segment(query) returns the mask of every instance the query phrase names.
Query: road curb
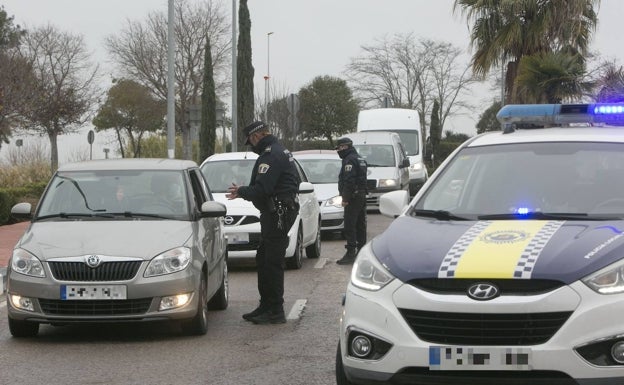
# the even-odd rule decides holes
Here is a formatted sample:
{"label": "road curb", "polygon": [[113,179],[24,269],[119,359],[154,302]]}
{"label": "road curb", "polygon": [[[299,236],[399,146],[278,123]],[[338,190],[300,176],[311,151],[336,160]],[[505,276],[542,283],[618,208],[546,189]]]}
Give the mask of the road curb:
{"label": "road curb", "polygon": [[5,293],[6,287],[6,277],[7,269],[3,267],[0,267],[0,296],[1,296]]}

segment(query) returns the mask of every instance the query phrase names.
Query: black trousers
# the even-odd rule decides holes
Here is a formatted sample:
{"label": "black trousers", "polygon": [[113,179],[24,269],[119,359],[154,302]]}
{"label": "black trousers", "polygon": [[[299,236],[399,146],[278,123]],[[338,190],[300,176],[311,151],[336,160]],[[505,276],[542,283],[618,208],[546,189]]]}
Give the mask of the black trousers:
{"label": "black trousers", "polygon": [[281,229],[278,226],[278,213],[261,212],[260,218],[261,228],[261,240],[256,254],[256,258],[258,285],[261,306],[273,309],[282,309],[283,304],[284,284],[284,271],[285,253],[288,246],[288,231],[296,219],[297,211],[287,210],[283,215],[283,225]]}
{"label": "black trousers", "polygon": [[346,247],[348,249],[359,249],[364,246],[367,240],[366,207],[366,196],[362,193],[353,195],[348,205],[344,207],[344,234],[347,242]]}

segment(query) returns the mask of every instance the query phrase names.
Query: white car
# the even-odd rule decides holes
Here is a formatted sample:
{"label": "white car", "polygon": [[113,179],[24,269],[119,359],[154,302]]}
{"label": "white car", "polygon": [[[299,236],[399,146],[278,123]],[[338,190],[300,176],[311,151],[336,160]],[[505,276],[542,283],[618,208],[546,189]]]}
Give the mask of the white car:
{"label": "white car", "polygon": [[321,215],[321,230],[325,232],[341,232],[344,227],[344,209],[342,206],[342,199],[338,191],[338,179],[342,161],[335,151],[329,150],[305,150],[294,152],[293,154],[305,171],[310,181],[314,186],[320,209]]}
{"label": "white car", "polygon": [[[229,201],[225,196],[228,187],[234,183],[238,185],[248,185],[251,178],[253,167],[258,156],[252,152],[217,153],[207,158],[202,164],[200,168],[206,179],[215,200],[226,205],[227,209],[227,214],[224,219],[226,236],[228,241],[228,261],[254,258],[260,241],[260,214],[250,201],[239,198]],[[286,266],[291,269],[299,269],[302,265],[302,261],[304,250],[307,258],[319,258],[321,251],[320,211],[313,186],[299,164],[295,162],[301,180],[299,195],[299,214],[295,222],[289,231],[289,244],[286,251]]]}
{"label": "white car", "polygon": [[336,361],[337,384],[409,383],[426,384],[624,384],[624,169],[624,103],[615,105],[587,104],[559,105],[507,105],[497,114],[505,130],[486,133],[469,139],[447,158],[408,205],[406,191],[389,192],[380,198],[380,213],[397,219],[359,251],[345,296]]}

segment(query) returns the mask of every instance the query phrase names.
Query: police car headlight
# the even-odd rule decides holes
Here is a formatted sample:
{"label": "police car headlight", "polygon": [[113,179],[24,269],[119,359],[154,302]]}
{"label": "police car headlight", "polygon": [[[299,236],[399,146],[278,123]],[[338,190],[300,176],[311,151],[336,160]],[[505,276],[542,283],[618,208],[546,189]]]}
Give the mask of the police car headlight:
{"label": "police car headlight", "polygon": [[379,187],[394,187],[398,186],[398,181],[395,179],[379,179]]}
{"label": "police car headlight", "polygon": [[45,277],[45,273],[42,264],[39,259],[27,251],[23,249],[14,249],[11,260],[11,270],[18,273],[25,275],[36,277]]}
{"label": "police car headlight", "polygon": [[413,172],[419,172],[423,170],[423,165],[421,162],[417,162],[415,163],[410,165],[409,170]]}
{"label": "police car headlight", "polygon": [[177,247],[179,248],[172,249],[155,257],[149,264],[146,269],[144,276],[149,277],[173,273],[184,270],[189,265],[191,258],[191,253],[189,248],[185,247]]}
{"label": "police car headlight", "polygon": [[371,243],[368,243],[360,250],[356,261],[353,267],[351,277],[351,281],[353,285],[359,288],[376,292],[391,282],[394,278],[382,264],[376,258],[372,250]]}
{"label": "police car headlight", "polygon": [[619,261],[588,276],[582,280],[585,284],[598,293],[603,294],[615,294],[624,292],[624,261]]}
{"label": "police car headlight", "polygon": [[325,206],[333,206],[337,208],[341,208],[342,206],[342,197],[339,195],[337,195],[325,201]]}

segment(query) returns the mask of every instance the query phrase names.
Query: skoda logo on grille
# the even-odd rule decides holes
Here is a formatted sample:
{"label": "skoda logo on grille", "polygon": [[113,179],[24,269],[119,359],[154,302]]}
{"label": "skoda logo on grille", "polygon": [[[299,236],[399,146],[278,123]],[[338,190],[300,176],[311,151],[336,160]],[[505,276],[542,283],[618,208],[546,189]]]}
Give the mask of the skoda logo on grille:
{"label": "skoda logo on grille", "polygon": [[92,268],[98,267],[101,261],[99,256],[95,255],[90,255],[86,257],[85,256],[85,261],[88,266]]}
{"label": "skoda logo on grille", "polygon": [[470,286],[467,291],[468,296],[473,299],[482,301],[486,300],[490,300],[498,296],[500,293],[499,289],[495,285],[487,283],[477,283]]}
{"label": "skoda logo on grille", "polygon": [[234,222],[234,218],[231,216],[225,216],[224,218],[224,222],[226,225],[230,225]]}

